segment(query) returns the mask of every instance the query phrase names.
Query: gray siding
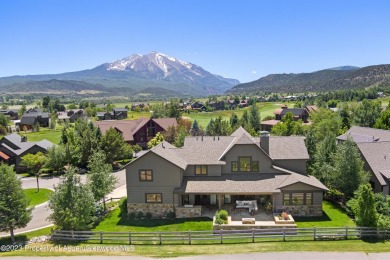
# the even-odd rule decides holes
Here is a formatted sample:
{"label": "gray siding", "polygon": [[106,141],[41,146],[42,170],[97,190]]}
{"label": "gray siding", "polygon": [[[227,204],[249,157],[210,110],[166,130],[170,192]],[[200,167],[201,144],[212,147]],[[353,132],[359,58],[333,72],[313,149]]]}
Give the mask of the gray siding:
{"label": "gray siding", "polygon": [[[251,156],[253,161],[259,161],[259,173],[276,173],[280,172],[272,168],[272,160],[262,151],[260,149],[257,145],[253,144],[247,145],[236,145],[231,148],[225,156],[226,165],[222,165],[222,173],[227,174],[232,173],[231,168],[231,161],[237,161],[238,157],[245,156]],[[238,173],[237,171],[233,173]]]}
{"label": "gray siding", "polygon": [[298,183],[293,184],[282,188],[281,190],[294,191],[322,191],[321,189],[302,183],[298,182]]}
{"label": "gray siding", "polygon": [[283,202],[283,194],[281,193],[274,193],[273,196],[273,210],[274,212],[278,212],[282,210]]}
{"label": "gray siding", "polygon": [[323,193],[321,192],[313,192],[313,205],[322,205],[323,197]]}
{"label": "gray siding", "polygon": [[293,171],[299,173],[306,174],[306,160],[300,160],[294,159],[296,160],[274,160],[274,164],[277,166]]}
{"label": "gray siding", "polygon": [[[128,166],[126,168],[126,173],[127,193],[128,203],[145,203],[145,193],[162,193],[162,203],[167,204],[179,204],[178,197],[172,193],[176,187],[180,187],[183,175],[183,170],[164,159],[150,152],[139,159],[138,159]],[[153,182],[139,182],[139,169],[148,169],[153,170]]]}
{"label": "gray siding", "polygon": [[[221,166],[219,165],[207,165],[207,176],[221,176]],[[184,172],[184,176],[195,176],[195,166],[193,165],[189,165]]]}

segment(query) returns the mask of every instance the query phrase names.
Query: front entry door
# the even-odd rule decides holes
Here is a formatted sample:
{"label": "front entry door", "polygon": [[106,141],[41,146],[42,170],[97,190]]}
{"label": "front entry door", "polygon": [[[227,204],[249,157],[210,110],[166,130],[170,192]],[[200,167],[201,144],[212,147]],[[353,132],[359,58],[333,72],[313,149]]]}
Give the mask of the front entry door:
{"label": "front entry door", "polygon": [[210,205],[210,195],[195,195],[195,205]]}

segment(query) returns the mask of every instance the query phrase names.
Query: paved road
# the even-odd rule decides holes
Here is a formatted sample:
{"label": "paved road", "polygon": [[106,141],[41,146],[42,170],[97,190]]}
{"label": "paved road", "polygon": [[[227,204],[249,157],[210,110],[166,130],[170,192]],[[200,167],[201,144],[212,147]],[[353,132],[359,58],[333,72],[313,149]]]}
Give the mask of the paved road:
{"label": "paved road", "polygon": [[[390,259],[390,253],[368,253],[370,254],[355,252],[336,253],[328,252],[274,252],[270,253],[262,253],[240,254],[222,255],[202,256],[186,257],[164,258],[168,260],[212,260],[231,260],[238,259],[253,260],[257,259],[262,260],[281,260],[285,259],[294,260],[330,260],[328,259],[337,260],[386,260]],[[108,258],[108,256],[62,256],[60,257],[44,257],[48,260],[74,260],[78,259],[85,260],[103,260]],[[141,260],[152,259],[154,258],[149,258],[137,256],[109,256],[110,259],[123,260],[131,259],[132,260]],[[22,260],[27,259],[24,257],[12,257],[12,260]],[[29,257],[29,259],[42,259],[38,257]],[[7,259],[9,257],[3,257],[3,259]]]}
{"label": "paved road", "polygon": [[[52,225],[52,223],[46,218],[51,214],[51,210],[48,207],[47,201],[46,203],[36,206],[32,212],[32,219],[26,227],[21,229],[15,230],[15,234],[25,233],[26,232],[31,231]],[[116,189],[110,194],[106,197],[108,198],[112,197],[115,198],[126,197],[126,188],[125,169],[114,173],[118,180],[116,185]],[[55,189],[53,187],[59,184],[63,179],[63,177],[51,177],[49,178],[40,178],[39,184],[41,188]],[[36,188],[36,178],[22,178],[22,185],[24,189],[29,188]],[[81,181],[84,182],[86,181],[86,175],[81,175]],[[0,233],[0,237],[3,236],[8,235],[7,233]]]}

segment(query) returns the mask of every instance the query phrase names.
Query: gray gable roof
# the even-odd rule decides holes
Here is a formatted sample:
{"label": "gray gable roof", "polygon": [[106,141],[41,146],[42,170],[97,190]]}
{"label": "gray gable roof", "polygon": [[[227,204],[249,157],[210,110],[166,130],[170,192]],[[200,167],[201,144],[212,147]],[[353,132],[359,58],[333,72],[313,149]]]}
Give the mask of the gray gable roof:
{"label": "gray gable roof", "polygon": [[309,160],[309,155],[305,143],[305,138],[298,136],[271,136],[269,142],[269,149],[270,157],[275,160],[284,159],[304,159]]}
{"label": "gray gable roof", "polygon": [[21,137],[17,134],[11,134],[4,137],[2,137],[6,139],[13,143],[16,147],[11,147],[8,145],[4,143],[0,144],[0,146],[2,146],[8,150],[12,153],[16,155],[21,155],[28,151],[30,149],[35,146],[37,146],[45,150],[55,145],[53,143],[49,141],[44,139],[44,140],[37,142],[23,142],[21,141]]}
{"label": "gray gable roof", "polygon": [[386,141],[390,141],[390,131],[381,129],[377,129],[373,128],[356,126],[352,126],[346,133],[337,137],[338,140],[346,140],[349,136],[357,143],[369,142]]}
{"label": "gray gable roof", "polygon": [[361,153],[374,174],[376,178],[377,178],[381,185],[387,185],[382,173],[380,172],[384,172],[390,169],[390,142],[370,142],[368,143],[358,143],[357,145]]}
{"label": "gray gable roof", "polygon": [[307,113],[307,112],[306,108],[285,108],[281,111],[281,115],[283,116],[287,113],[291,113],[295,116],[300,116],[306,113]]}

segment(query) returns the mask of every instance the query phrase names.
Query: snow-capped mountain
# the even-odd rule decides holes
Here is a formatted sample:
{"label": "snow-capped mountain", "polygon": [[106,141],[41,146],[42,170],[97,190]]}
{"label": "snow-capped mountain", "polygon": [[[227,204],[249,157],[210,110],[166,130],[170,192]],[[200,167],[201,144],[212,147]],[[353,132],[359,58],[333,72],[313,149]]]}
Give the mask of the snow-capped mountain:
{"label": "snow-capped mountain", "polygon": [[151,89],[160,88],[184,95],[204,96],[212,94],[220,94],[240,83],[238,80],[226,78],[210,73],[199,66],[158,52],[152,52],[144,55],[134,54],[122,59],[100,65],[92,69],[59,74],[16,76],[0,78],[0,88],[3,89],[13,84],[34,81],[66,80],[81,81],[93,84],[98,84],[104,87],[113,88],[127,88],[142,93],[142,89]]}
{"label": "snow-capped mountain", "polygon": [[212,74],[199,66],[188,62],[183,61],[168,55],[154,51],[146,55],[134,54],[128,57],[109,63],[103,64],[107,71],[130,72],[144,78],[158,80],[165,80],[179,83],[198,84],[201,86],[223,88],[226,86],[228,89],[234,85],[239,84],[239,80],[226,79],[221,76]]}

